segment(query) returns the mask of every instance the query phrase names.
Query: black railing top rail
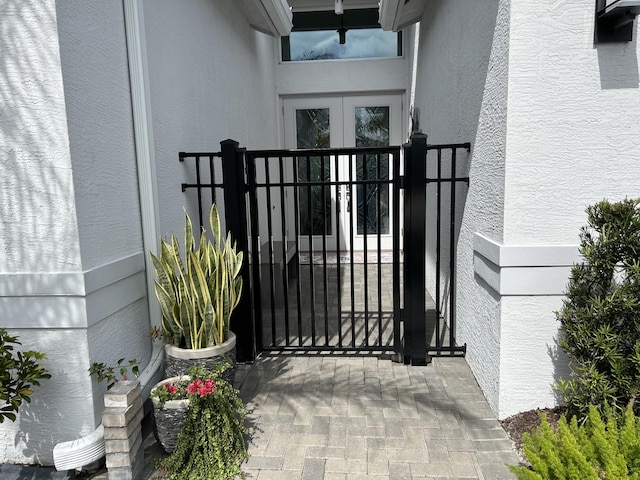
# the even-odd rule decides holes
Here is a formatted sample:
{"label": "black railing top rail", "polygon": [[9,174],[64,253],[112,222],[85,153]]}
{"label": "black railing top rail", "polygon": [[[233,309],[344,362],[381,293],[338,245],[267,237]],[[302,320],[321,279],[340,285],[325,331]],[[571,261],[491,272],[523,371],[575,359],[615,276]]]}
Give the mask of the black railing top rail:
{"label": "black railing top rail", "polygon": [[222,158],[222,152],[179,152],[179,161],[182,162],[187,158],[208,157],[215,157]]}
{"label": "black railing top rail", "polygon": [[427,150],[440,150],[461,149],[465,149],[469,152],[471,148],[471,144],[468,142],[464,143],[442,144],[433,145],[429,144],[425,145]]}
{"label": "black railing top rail", "polygon": [[[356,147],[334,148],[310,149],[276,149],[254,150],[248,150],[240,148],[239,150],[245,150],[246,154],[255,157],[318,156],[326,155],[345,154],[382,153],[396,153],[402,146],[380,146],[378,147]],[[468,142],[464,143],[441,144],[435,145],[427,144],[426,150],[465,149],[470,152],[471,144]],[[179,159],[182,163],[186,158],[207,157],[222,157],[222,152],[179,152]]]}
{"label": "black railing top rail", "polygon": [[247,150],[246,154],[254,158],[300,157],[313,156],[347,155],[370,154],[391,154],[400,152],[400,146],[380,146],[376,147],[354,147],[332,148],[310,149],[280,149],[258,150]]}

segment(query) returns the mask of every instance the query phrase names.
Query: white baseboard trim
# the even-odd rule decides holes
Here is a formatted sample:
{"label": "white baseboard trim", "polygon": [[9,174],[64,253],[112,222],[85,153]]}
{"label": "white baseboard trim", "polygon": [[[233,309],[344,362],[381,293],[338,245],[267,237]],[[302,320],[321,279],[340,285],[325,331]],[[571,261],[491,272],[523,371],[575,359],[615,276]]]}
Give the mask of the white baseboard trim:
{"label": "white baseboard trim", "polygon": [[582,261],[578,245],[505,245],[497,242],[479,233],[474,233],[474,272],[480,278],[493,290],[500,295],[527,296],[545,296],[564,295],[572,266]]}
{"label": "white baseboard trim", "polygon": [[146,296],[145,270],[144,253],[137,253],[82,272],[9,273],[0,275],[0,306],[3,327],[24,329],[33,328],[45,329],[68,328],[86,328],[97,323],[108,316]]}

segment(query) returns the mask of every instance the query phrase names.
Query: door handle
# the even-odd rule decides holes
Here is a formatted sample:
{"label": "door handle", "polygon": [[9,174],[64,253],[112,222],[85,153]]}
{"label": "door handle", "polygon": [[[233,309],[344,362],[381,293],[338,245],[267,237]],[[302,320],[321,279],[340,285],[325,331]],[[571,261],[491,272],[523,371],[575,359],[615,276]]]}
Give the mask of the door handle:
{"label": "door handle", "polygon": [[351,185],[348,185],[346,188],[347,206],[347,212],[350,212],[351,210]]}

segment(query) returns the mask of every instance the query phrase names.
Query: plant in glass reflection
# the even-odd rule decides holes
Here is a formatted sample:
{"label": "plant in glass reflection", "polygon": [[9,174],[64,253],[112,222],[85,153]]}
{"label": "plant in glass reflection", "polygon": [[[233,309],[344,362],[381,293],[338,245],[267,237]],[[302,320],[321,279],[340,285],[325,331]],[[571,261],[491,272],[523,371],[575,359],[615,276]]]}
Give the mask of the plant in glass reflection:
{"label": "plant in glass reflection", "polygon": [[[331,235],[331,188],[320,185],[299,186],[299,201],[300,231],[301,235]],[[297,148],[302,149],[330,148],[329,109],[303,109],[296,111],[297,141]],[[299,184],[330,182],[330,157],[318,156],[298,158],[297,174]]]}
{"label": "plant in glass reflection", "polygon": [[[357,197],[358,201],[357,210],[358,219],[357,226],[358,234],[370,233],[374,234],[379,232],[383,234],[388,233],[389,203],[389,189],[388,184],[357,184]],[[355,112],[356,147],[377,147],[389,145],[389,107],[357,107]],[[389,179],[389,155],[358,155],[356,161],[356,177],[358,181],[376,180],[384,181]]]}
{"label": "plant in glass reflection", "polygon": [[15,346],[21,344],[16,337],[10,336],[5,329],[0,328],[0,424],[6,419],[14,421],[23,402],[30,403],[33,390],[33,386],[40,386],[40,380],[51,378],[51,374],[38,362],[46,358],[45,354],[35,351],[15,351]]}

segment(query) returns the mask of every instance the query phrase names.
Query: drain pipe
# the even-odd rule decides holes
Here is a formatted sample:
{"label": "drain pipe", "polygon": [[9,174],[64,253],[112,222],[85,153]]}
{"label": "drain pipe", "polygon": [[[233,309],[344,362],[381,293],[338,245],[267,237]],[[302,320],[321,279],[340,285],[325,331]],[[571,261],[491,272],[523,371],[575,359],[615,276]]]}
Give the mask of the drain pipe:
{"label": "drain pipe", "polygon": [[[140,197],[143,243],[145,252],[158,252],[159,221],[155,167],[155,158],[146,59],[142,0],[123,0],[123,6],[129,67],[129,72],[139,189]],[[57,470],[71,470],[78,469],[95,462],[105,456],[104,428],[101,423],[96,430],[84,437],[55,445],[53,451],[54,465]],[[139,378],[141,384],[143,399],[148,398],[152,387],[161,380],[162,372],[163,346],[154,341],[151,359]],[[149,257],[145,255],[146,267],[147,299],[151,325],[159,325],[161,315],[158,303],[153,296],[153,269],[148,265]]]}
{"label": "drain pipe", "polygon": [[[63,442],[54,446],[53,451],[54,465],[57,471],[75,470],[91,464],[98,461],[106,455],[105,446],[104,429],[101,423],[96,430],[84,437],[71,441]],[[152,387],[161,380],[162,374],[163,350],[163,346],[157,342],[154,342],[151,361],[143,371],[139,378],[141,385],[143,398],[148,398]]]}

